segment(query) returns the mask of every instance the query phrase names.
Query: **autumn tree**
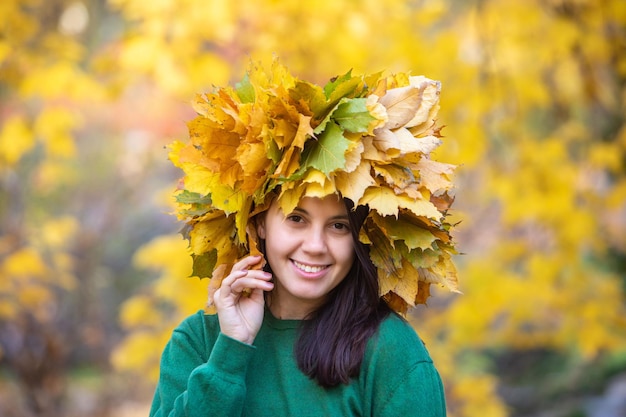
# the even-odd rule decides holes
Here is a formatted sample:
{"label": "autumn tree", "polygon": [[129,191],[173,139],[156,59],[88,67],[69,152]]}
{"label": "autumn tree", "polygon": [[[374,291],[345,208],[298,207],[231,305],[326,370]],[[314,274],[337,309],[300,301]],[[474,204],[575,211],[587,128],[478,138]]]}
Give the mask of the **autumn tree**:
{"label": "autumn tree", "polygon": [[[132,181],[143,181],[147,200],[158,193],[140,173],[153,162],[153,145],[142,147],[141,126],[149,120],[147,115],[131,122],[111,121],[111,115],[124,114],[129,102],[117,103],[123,82],[117,74],[108,72],[102,21],[115,21],[113,15],[103,12],[104,2],[28,1],[9,0],[2,2],[0,30],[0,368],[2,372],[0,395],[0,414],[4,416],[67,416],[68,374],[74,367],[91,366],[107,371],[108,356],[118,328],[116,306],[141,280],[141,274],[133,273],[134,280],[123,281],[130,261],[128,253],[153,234],[169,230],[161,219],[166,216],[143,213],[143,193],[129,193]],[[151,114],[158,115],[159,109],[152,105]],[[122,201],[132,208],[124,213]],[[141,229],[141,219],[145,219],[147,228]],[[157,136],[164,136],[165,126]],[[101,402],[109,401],[104,394]]]}

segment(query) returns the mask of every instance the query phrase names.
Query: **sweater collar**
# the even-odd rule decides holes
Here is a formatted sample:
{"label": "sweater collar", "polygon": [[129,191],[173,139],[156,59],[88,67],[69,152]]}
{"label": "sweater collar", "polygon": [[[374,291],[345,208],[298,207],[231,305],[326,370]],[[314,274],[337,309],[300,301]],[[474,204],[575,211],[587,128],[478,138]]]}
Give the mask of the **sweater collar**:
{"label": "sweater collar", "polygon": [[291,319],[285,319],[285,320],[277,318],[273,315],[270,309],[266,305],[265,307],[264,322],[269,326],[276,329],[295,329],[299,327],[303,320]]}

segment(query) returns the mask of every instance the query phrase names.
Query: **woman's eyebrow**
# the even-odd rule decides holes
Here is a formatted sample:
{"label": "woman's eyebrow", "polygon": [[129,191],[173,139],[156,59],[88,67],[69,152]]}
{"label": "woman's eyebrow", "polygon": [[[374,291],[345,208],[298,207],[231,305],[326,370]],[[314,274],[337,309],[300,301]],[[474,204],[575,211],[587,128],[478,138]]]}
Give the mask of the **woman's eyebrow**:
{"label": "woman's eyebrow", "polygon": [[[330,220],[349,220],[349,216],[346,214],[340,214],[330,217]],[[299,207],[295,207],[292,213],[297,213],[306,215],[310,215],[309,214],[305,209]]]}

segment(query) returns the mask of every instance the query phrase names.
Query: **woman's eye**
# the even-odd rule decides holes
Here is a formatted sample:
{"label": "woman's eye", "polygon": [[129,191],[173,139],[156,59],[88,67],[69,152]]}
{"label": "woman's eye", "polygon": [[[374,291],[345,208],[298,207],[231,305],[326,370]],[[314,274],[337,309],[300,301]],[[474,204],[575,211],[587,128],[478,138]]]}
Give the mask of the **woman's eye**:
{"label": "woman's eye", "polygon": [[341,223],[334,223],[333,226],[334,229],[342,231],[345,230],[349,230],[349,226],[347,224]]}
{"label": "woman's eye", "polygon": [[288,217],[287,215],[287,220],[295,222],[302,222],[303,220],[303,218],[301,216],[297,215],[289,215]]}

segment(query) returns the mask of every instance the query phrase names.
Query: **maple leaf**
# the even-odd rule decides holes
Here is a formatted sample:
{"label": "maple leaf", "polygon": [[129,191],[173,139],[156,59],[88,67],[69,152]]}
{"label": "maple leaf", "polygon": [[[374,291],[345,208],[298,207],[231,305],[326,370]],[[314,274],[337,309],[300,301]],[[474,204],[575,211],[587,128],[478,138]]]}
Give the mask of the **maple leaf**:
{"label": "maple leaf", "polygon": [[399,141],[400,145],[401,154],[419,153],[427,155],[433,151],[442,144],[441,140],[434,136],[420,137],[414,137],[412,133],[405,128],[401,128],[394,131],[394,132]]}
{"label": "maple leaf", "polygon": [[392,291],[382,295],[388,306],[393,310],[397,312],[402,315],[406,315],[409,307],[405,300],[394,292]]}
{"label": "maple leaf", "polygon": [[401,154],[401,149],[400,138],[396,135],[390,129],[383,128],[377,129],[374,133],[375,135],[373,139],[372,144],[376,149],[384,153],[385,157],[378,159],[382,160],[388,160],[388,159],[397,157]]}
{"label": "maple leaf", "polygon": [[405,195],[397,195],[390,189],[386,187],[369,187],[365,192],[358,204],[369,205],[370,208],[375,210],[380,214],[384,216],[397,216],[400,208],[404,208],[409,210],[418,216],[423,216],[434,219],[440,219],[442,215],[430,201],[413,199]]}
{"label": "maple leaf", "polygon": [[362,140],[353,140],[347,135],[343,135],[350,139],[347,150],[345,156],[346,162],[343,171],[346,173],[350,173],[357,169],[357,167],[361,164],[362,160],[362,155],[364,151],[364,146]]}
{"label": "maple leaf", "polygon": [[256,225],[249,222],[246,226],[245,231],[246,229],[249,252],[249,256],[261,256],[261,260],[259,263],[252,266],[251,269],[262,269],[266,264],[265,258],[258,248],[258,244],[259,240],[257,233]]}
{"label": "maple leaf", "polygon": [[301,152],[300,148],[294,147],[289,147],[284,153],[279,165],[277,166],[272,175],[272,177],[285,179],[290,178],[301,168],[300,162],[301,158]]}
{"label": "maple leaf", "polygon": [[299,183],[295,186],[294,183],[284,183],[281,189],[281,193],[278,197],[278,201],[281,209],[284,213],[291,213],[299,203],[300,200],[304,194],[306,188],[306,184]]}
{"label": "maple leaf", "polygon": [[363,133],[368,132],[370,123],[377,120],[374,116],[371,115],[366,105],[367,99],[363,98],[357,98],[353,99],[340,101],[336,109],[331,116],[334,121],[344,130],[350,132],[359,132]]}
{"label": "maple leaf", "polygon": [[375,162],[388,163],[390,160],[399,155],[399,149],[396,153],[390,150],[394,149],[392,145],[388,147],[384,144],[377,143],[377,138],[370,136],[365,136],[362,140],[364,148],[362,154],[362,158]]}
{"label": "maple leaf", "polygon": [[421,158],[417,164],[417,168],[420,173],[420,181],[423,186],[427,188],[433,193],[444,190],[449,190],[452,186],[451,176],[452,176],[456,167],[455,165],[443,163],[426,158]]}
{"label": "maple leaf", "polygon": [[414,303],[418,293],[418,282],[419,276],[416,270],[410,263],[403,259],[402,266],[397,272],[399,279],[393,291],[398,295],[411,307],[415,305]]}
{"label": "maple leaf", "polygon": [[384,217],[376,215],[371,217],[385,233],[388,238],[395,241],[402,240],[409,250],[418,248],[423,250],[432,248],[432,245],[436,238],[431,232],[418,223],[414,222],[411,216],[403,215],[401,213],[397,219],[392,217],[386,216]]}
{"label": "maple leaf", "polygon": [[195,146],[190,144],[177,149],[177,161],[178,166],[184,163],[199,165],[208,169],[214,171],[218,170],[220,166],[219,162],[206,156],[207,155]]}
{"label": "maple leaf", "polygon": [[191,276],[201,278],[210,277],[213,273],[217,260],[217,251],[218,250],[214,249],[204,253],[200,254],[192,253],[192,260],[193,260]]}
{"label": "maple leaf", "polygon": [[337,189],[341,194],[343,196],[355,202],[360,201],[366,189],[376,184],[370,173],[371,169],[371,164],[367,161],[362,161],[355,170],[349,173],[340,171],[335,176],[335,182]]}
{"label": "maple leaf", "polygon": [[415,268],[430,268],[436,264],[439,260],[441,251],[429,248],[425,250],[417,249],[410,250],[403,254],[406,259],[408,259]]}
{"label": "maple leaf", "polygon": [[339,99],[343,97],[348,96],[354,91],[356,87],[359,82],[359,80],[353,77],[352,78],[351,70],[344,75],[335,77],[326,84],[323,89],[325,95],[328,101],[331,102],[335,99]]}
{"label": "maple leaf", "polygon": [[204,309],[204,314],[217,314],[217,309],[214,303],[214,295],[217,290],[221,285],[222,280],[226,275],[232,268],[231,264],[221,264],[216,267],[212,272],[208,287],[208,295],[207,302]]}
{"label": "maple leaf", "polygon": [[[247,193],[252,194],[264,180],[264,175],[271,165],[271,161],[267,155],[265,144],[258,142],[254,143],[246,142],[241,145],[237,150],[236,160],[240,168],[243,172],[243,181],[240,188]],[[235,180],[241,180],[241,176]]]}
{"label": "maple leaf", "polygon": [[220,178],[220,174],[205,167],[193,164],[183,164],[182,166],[186,173],[184,180],[184,186],[188,191],[197,193],[203,195],[209,195],[213,187],[221,184]]}
{"label": "maple leaf", "polygon": [[289,95],[296,105],[306,106],[311,112],[314,119],[319,120],[323,119],[328,110],[329,104],[328,106],[327,98],[323,90],[320,86],[303,81],[297,81],[294,87],[289,90]]}
{"label": "maple leaf", "polygon": [[250,74],[246,73],[241,81],[235,84],[237,96],[238,96],[242,103],[254,103],[256,95],[254,87],[250,81],[249,75]]}
{"label": "maple leaf", "polygon": [[389,89],[378,101],[387,109],[388,120],[384,127],[386,129],[394,129],[405,126],[415,115],[421,100],[421,93],[420,89],[410,86]]}
{"label": "maple leaf", "polygon": [[218,184],[213,186],[210,194],[213,206],[218,209],[223,210],[227,215],[234,212],[240,211],[249,195],[240,189],[236,190],[227,185]]}
{"label": "maple leaf", "polygon": [[313,130],[311,126],[311,116],[308,116],[300,114],[299,117],[299,121],[296,133],[295,133],[292,145],[301,149],[303,148],[306,140],[313,136]]}
{"label": "maple leaf", "polygon": [[370,218],[368,218],[360,234],[359,241],[370,244],[370,255],[372,262],[376,265],[379,270],[388,275],[392,273],[401,266],[402,261],[402,257],[399,251],[395,251],[393,244],[375,224]]}
{"label": "maple leaf", "polygon": [[301,165],[305,172],[309,167],[313,167],[323,172],[327,175],[336,170],[342,168],[345,163],[345,153],[349,145],[348,140],[344,137],[342,129],[336,123],[329,123],[327,127],[322,134],[318,137],[317,141],[311,141],[302,154],[302,161]]}
{"label": "maple leaf", "polygon": [[415,299],[415,304],[426,304],[427,300],[430,296],[430,283],[425,282],[419,279],[418,284],[418,291],[417,295]]}
{"label": "maple leaf", "polygon": [[415,183],[415,177],[412,171],[408,168],[404,166],[396,164],[388,164],[384,165],[376,164],[374,167],[374,172],[378,175],[384,177],[385,182],[398,188],[403,189]]}
{"label": "maple leaf", "polygon": [[441,83],[438,81],[431,80],[423,76],[413,76],[409,78],[410,85],[418,87],[420,94],[420,102],[419,107],[413,118],[406,123],[406,127],[410,128],[422,125],[432,119],[434,115],[438,112],[438,106],[441,87]]}
{"label": "maple leaf", "polygon": [[236,123],[232,116],[232,113],[227,112],[234,104],[231,99],[222,95],[214,94],[197,95],[193,105],[194,110],[200,115],[187,124],[190,128],[190,139],[208,137],[201,133],[203,129],[223,129],[227,131],[234,129]]}
{"label": "maple leaf", "polygon": [[211,216],[202,221],[195,224],[189,233],[190,243],[190,249],[193,254],[203,254],[209,252],[213,249],[217,249],[219,255],[228,252],[228,248],[232,247],[232,238],[235,234],[235,222],[233,216],[227,216],[215,210]]}
{"label": "maple leaf", "polygon": [[381,276],[379,274],[379,291],[381,295],[387,294],[387,293],[395,291],[399,281],[400,277],[395,274],[385,274]]}
{"label": "maple leaf", "polygon": [[316,181],[314,182],[307,183],[303,196],[309,197],[313,197],[322,198],[329,195],[336,194],[337,190],[332,180],[325,178],[325,180],[321,182]]}
{"label": "maple leaf", "polygon": [[418,268],[419,279],[424,282],[437,284],[448,289],[450,291],[457,293],[461,293],[458,288],[458,285],[456,269],[448,254],[442,254],[442,255],[437,263],[431,267],[427,268]]}

